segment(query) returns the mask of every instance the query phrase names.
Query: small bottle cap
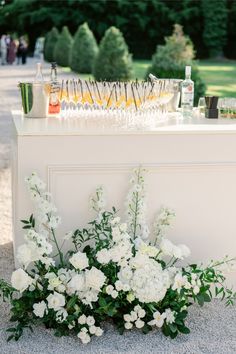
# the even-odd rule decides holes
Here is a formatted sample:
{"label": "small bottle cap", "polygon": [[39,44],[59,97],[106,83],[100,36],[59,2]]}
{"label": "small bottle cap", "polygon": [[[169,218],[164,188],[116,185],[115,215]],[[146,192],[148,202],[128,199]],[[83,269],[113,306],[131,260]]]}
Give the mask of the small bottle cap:
{"label": "small bottle cap", "polygon": [[187,76],[191,75],[191,66],[186,66],[185,69],[185,75]]}

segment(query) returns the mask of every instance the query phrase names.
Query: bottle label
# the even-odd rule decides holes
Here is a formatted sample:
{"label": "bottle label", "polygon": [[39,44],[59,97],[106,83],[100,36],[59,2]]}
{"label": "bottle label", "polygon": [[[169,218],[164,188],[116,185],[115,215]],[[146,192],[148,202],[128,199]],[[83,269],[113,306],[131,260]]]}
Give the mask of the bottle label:
{"label": "bottle label", "polygon": [[194,86],[190,85],[189,86],[184,88],[182,91],[182,104],[185,105],[190,106],[188,105],[192,106],[193,105],[193,101],[194,95],[193,87]]}

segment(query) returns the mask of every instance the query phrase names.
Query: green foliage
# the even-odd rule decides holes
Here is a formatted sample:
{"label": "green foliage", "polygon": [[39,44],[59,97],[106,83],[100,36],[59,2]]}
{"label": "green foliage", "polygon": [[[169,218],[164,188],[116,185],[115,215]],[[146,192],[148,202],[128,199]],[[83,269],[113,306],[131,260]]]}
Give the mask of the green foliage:
{"label": "green foliage", "polygon": [[123,80],[121,81],[129,80],[133,76],[132,59],[131,54],[129,54],[128,47],[120,30],[114,27],[111,27],[106,31],[104,36],[100,43],[99,52],[95,61],[94,67],[93,74],[96,80],[103,80],[112,81]]}
{"label": "green foliage", "polygon": [[150,72],[159,78],[169,78],[184,79],[185,65],[192,65],[192,79],[195,84],[195,104],[197,103],[200,97],[204,96],[206,88],[205,84],[201,78],[197,67],[197,63],[193,60],[195,55],[192,42],[188,37],[184,35],[181,25],[175,25],[173,34],[169,37],[165,38],[165,45],[157,46],[156,52],[152,58],[152,65],[147,69],[147,77]]}
{"label": "green foliage", "polygon": [[64,26],[57,42],[54,49],[54,59],[60,66],[67,67],[70,65],[71,51],[73,43],[73,39],[67,27],[68,26]]}
{"label": "green foliage", "polygon": [[[205,16],[211,16],[211,21],[219,22],[217,18],[222,17],[226,27],[228,24],[228,41],[227,54],[232,56],[232,51],[228,50],[233,47],[234,58],[236,57],[235,44],[235,14],[234,7],[235,1],[229,0],[203,0],[211,11],[204,12],[201,0],[183,0],[179,1],[167,0],[111,0],[90,1],[86,0],[43,1],[23,0],[7,0],[5,5],[0,7],[0,22],[1,32],[16,31],[20,35],[29,32],[31,49],[34,47],[34,42],[37,37],[42,36],[54,26],[60,28],[65,24],[70,24],[70,29],[73,34],[79,25],[87,21],[96,38],[100,40],[106,30],[113,25],[120,29],[125,35],[126,40],[132,53],[138,58],[149,58],[154,51],[156,44],[162,44],[164,36],[170,35],[171,27],[174,23],[179,23],[183,25],[186,32],[192,39],[198,55],[202,57],[207,56],[207,49],[203,40],[204,27],[208,27]],[[222,2],[224,8],[227,3],[229,15],[228,19],[224,19],[222,12]],[[219,27],[225,26],[222,22]],[[212,16],[209,14],[212,10]]]}
{"label": "green foliage", "polygon": [[222,57],[223,54],[223,50],[227,40],[227,0],[202,0],[202,4],[204,21],[204,25],[203,38],[206,45],[208,49],[210,57]]}
{"label": "green foliage", "polygon": [[53,27],[51,31],[47,33],[45,40],[44,47],[44,57],[46,61],[50,62],[54,61],[54,50],[59,37],[59,33],[57,29],[58,28]]}
{"label": "green foliage", "polygon": [[98,52],[98,48],[96,40],[92,32],[89,28],[87,23],[85,23],[79,27],[74,37],[74,42],[72,47],[71,60],[70,66],[73,71],[81,73],[91,73],[94,62]]}

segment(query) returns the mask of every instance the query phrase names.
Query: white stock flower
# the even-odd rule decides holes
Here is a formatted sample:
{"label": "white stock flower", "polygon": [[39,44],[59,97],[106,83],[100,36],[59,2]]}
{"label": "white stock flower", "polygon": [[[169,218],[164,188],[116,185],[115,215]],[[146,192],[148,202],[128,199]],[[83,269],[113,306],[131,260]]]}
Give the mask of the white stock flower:
{"label": "white stock flower", "polygon": [[11,283],[13,287],[21,293],[29,287],[33,282],[33,278],[30,277],[24,270],[20,268],[13,272],[11,278]]}
{"label": "white stock flower", "polygon": [[33,313],[38,317],[43,318],[44,315],[48,312],[46,303],[44,301],[40,301],[40,302],[34,304],[33,307]]}
{"label": "white stock flower", "polygon": [[103,272],[96,268],[97,267],[93,267],[89,270],[86,270],[85,276],[86,286],[88,288],[90,288],[96,290],[96,291],[100,291],[105,282],[106,278]]}
{"label": "white stock flower", "polygon": [[58,216],[51,216],[49,222],[48,221],[48,226],[53,229],[57,228],[58,226],[61,222],[61,218]]}
{"label": "white stock flower", "polygon": [[74,267],[76,269],[82,270],[88,267],[89,265],[88,259],[86,254],[82,252],[78,251],[77,253],[73,254],[73,255],[69,260],[69,261]]}
{"label": "white stock flower", "polygon": [[48,308],[50,308],[56,311],[57,311],[62,308],[65,304],[65,299],[64,295],[60,294],[56,292],[53,292],[55,293],[49,295],[47,298],[48,304]]}
{"label": "white stock flower", "polygon": [[120,217],[116,217],[114,218],[110,221],[110,224],[113,226],[120,223]]}

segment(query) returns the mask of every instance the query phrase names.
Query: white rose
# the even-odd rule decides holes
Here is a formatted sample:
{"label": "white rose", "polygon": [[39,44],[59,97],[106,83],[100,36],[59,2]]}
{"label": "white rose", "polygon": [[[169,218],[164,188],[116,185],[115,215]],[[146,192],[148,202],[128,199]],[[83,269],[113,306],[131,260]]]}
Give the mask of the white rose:
{"label": "white rose", "polygon": [[106,278],[103,272],[94,267],[90,268],[92,269],[86,271],[85,276],[86,282],[86,286],[87,288],[91,288],[97,291],[100,291],[105,282]]}
{"label": "white rose", "polygon": [[103,330],[99,327],[97,327],[96,330],[95,335],[98,336],[102,336],[103,332]]}
{"label": "white rose", "polygon": [[87,319],[87,318],[84,314],[82,315],[78,318],[78,323],[82,325],[86,323]]}
{"label": "white rose", "polygon": [[32,284],[33,280],[24,270],[20,268],[13,272],[11,278],[11,283],[14,288],[22,293],[25,290]]}
{"label": "white rose", "polygon": [[145,322],[139,319],[135,322],[135,324],[136,328],[140,328],[139,329],[143,327],[145,324]]}
{"label": "white rose", "polygon": [[37,303],[36,302],[33,306],[34,311],[33,309],[34,314],[38,317],[43,318],[43,317],[46,312],[47,315],[47,307],[45,302],[44,301],[40,301],[42,302]]}
{"label": "white rose", "polygon": [[89,326],[93,326],[95,324],[95,320],[93,316],[88,316],[86,322]]}
{"label": "white rose", "polygon": [[89,332],[94,335],[95,335],[97,328],[97,327],[93,325],[89,327]]}
{"label": "white rose", "polygon": [[83,344],[85,344],[89,343],[91,339],[89,335],[90,334],[88,334],[83,331],[82,331],[77,334],[79,335],[77,335],[79,339],[80,339]]}
{"label": "white rose", "polygon": [[193,292],[196,296],[200,291],[200,288],[196,285],[195,287],[194,285]]}
{"label": "white rose", "polygon": [[65,299],[64,295],[60,294],[56,292],[53,292],[55,293],[49,295],[47,298],[48,304],[48,308],[54,309],[55,311],[58,310],[65,305]]}
{"label": "white rose", "polygon": [[132,320],[131,315],[130,314],[126,314],[123,316],[125,321],[127,322],[131,322]]}
{"label": "white rose", "polygon": [[101,249],[103,250],[98,251],[96,255],[96,257],[99,263],[104,264],[108,264],[110,262],[111,258],[110,252],[106,249]]}
{"label": "white rose", "polygon": [[128,322],[127,322],[124,324],[125,328],[129,330],[130,329],[132,329],[133,325],[132,323]]}
{"label": "white rose", "polygon": [[143,309],[140,309],[138,312],[138,317],[141,318],[145,317],[146,313],[147,312]]}
{"label": "white rose", "polygon": [[114,289],[114,288],[112,285],[108,285],[106,288],[106,293],[109,295],[111,295]]}
{"label": "white rose", "polygon": [[118,294],[119,293],[115,290],[113,290],[111,294],[111,296],[113,299],[117,298]]}
{"label": "white rose", "polygon": [[49,284],[52,288],[56,288],[57,287],[62,283],[60,279],[58,277],[54,277],[56,278],[49,279]]}
{"label": "white rose", "polygon": [[73,255],[69,260],[69,261],[74,267],[74,268],[82,270],[88,267],[89,265],[88,259],[86,254],[79,251]]}
{"label": "white rose", "polygon": [[68,287],[71,288],[75,291],[83,291],[85,287],[85,282],[84,275],[82,274],[77,274],[75,275],[74,275],[68,284]]}

